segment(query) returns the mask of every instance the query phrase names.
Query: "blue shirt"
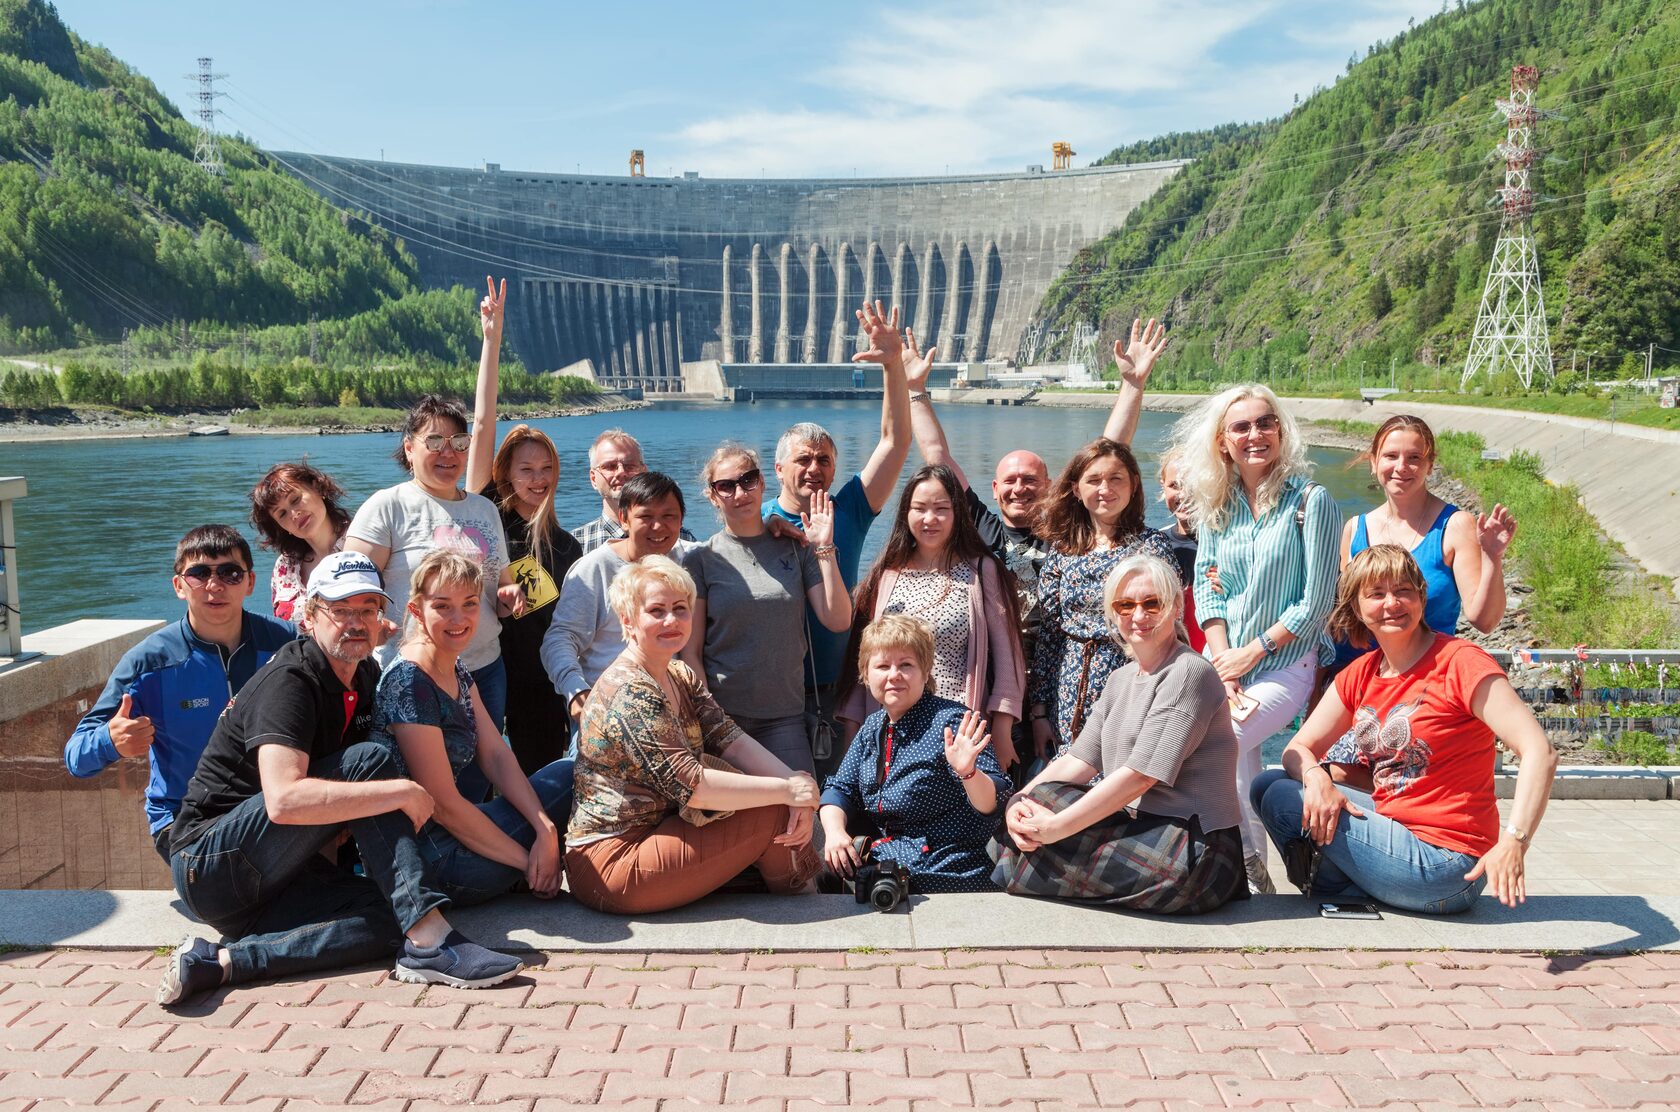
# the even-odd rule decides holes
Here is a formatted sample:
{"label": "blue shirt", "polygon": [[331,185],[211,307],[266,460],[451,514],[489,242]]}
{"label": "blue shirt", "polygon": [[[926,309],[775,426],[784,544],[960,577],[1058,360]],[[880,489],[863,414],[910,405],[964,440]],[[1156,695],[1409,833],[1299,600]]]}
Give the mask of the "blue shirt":
{"label": "blue shirt", "polygon": [[823,794],[820,802],[844,808],[855,835],[860,821],[872,823],[884,837],[870,848],[874,860],[895,860],[911,873],[915,892],[990,891],[992,863],[985,849],[1013,789],[989,746],[978,753],[977,771],[993,780],[999,806],[989,814],[978,813],[944,755],[944,730],[958,730],[967,708],[957,702],[926,694],[894,723],[889,723],[885,710],[877,710],[865,721]]}
{"label": "blue shirt", "polygon": [[[1214,620],[1225,620],[1230,647],[1246,646],[1275,623],[1281,622],[1296,638],[1241,678],[1245,684],[1260,672],[1284,668],[1316,652],[1335,598],[1341,516],[1335,500],[1325,488],[1298,476],[1287,481],[1276,503],[1257,520],[1240,488],[1234,489],[1223,529],[1200,529],[1193,588],[1196,617],[1204,629]],[[1222,590],[1216,593],[1206,578],[1209,569],[1216,566]],[[1297,522],[1297,511],[1304,506],[1304,518]]]}
{"label": "blue shirt", "polygon": [[119,759],[108,728],[125,694],[132,696],[132,717],[150,717],[155,733],[148,755],[150,770],[144,801],[150,830],[154,834],[174,821],[187,786],[223,709],[278,649],[298,636],[292,624],[244,611],[240,644],[225,657],[221,647],[196,636],[186,618],[151,634],[123,655],[93,707],[82,717],[65,746],[64,760],[72,776],[92,777]]}
{"label": "blue shirt", "polygon": [[[835,523],[834,540],[838,567],[849,592],[856,586],[863,543],[878,512],[870,504],[860,475],[855,475],[832,496]],[[814,663],[815,682],[819,685],[831,684],[839,679],[851,631],[832,632],[823,627],[807,603],[806,622],[812,649],[806,673],[808,687]],[[771,498],[762,505],[765,516],[777,516],[798,526],[802,525],[798,514],[789,511],[776,500]]]}

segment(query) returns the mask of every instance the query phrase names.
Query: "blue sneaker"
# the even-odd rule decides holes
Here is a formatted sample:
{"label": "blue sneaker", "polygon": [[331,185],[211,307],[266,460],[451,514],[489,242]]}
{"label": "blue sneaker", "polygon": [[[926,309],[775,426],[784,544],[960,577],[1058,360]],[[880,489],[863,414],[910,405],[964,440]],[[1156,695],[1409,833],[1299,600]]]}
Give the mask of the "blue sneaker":
{"label": "blue sneaker", "polygon": [[189,936],[172,951],[167,960],[163,979],[156,994],[156,1003],[166,1006],[175,1005],[213,990],[223,983],[224,975],[218,959],[221,947],[200,937]]}
{"label": "blue sneaker", "polygon": [[518,974],[524,966],[519,959],[492,951],[469,940],[457,931],[452,930],[437,948],[424,949],[407,940],[393,972],[399,981],[416,984],[441,984],[459,988],[476,989],[496,985]]}

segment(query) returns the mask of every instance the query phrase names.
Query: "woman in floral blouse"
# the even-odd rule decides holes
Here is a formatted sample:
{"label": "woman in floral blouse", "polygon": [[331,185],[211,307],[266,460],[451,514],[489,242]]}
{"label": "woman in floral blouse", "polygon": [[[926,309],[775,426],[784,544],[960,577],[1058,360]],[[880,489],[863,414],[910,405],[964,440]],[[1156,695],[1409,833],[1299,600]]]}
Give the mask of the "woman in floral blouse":
{"label": "woman in floral blouse", "polygon": [[575,797],[567,838],[566,867],[571,894],[589,907],[617,913],[647,913],[686,905],[718,888],[749,866],[755,866],[772,892],[806,891],[820,864],[810,844],[818,787],[811,775],[791,770],[740,729],[714,701],[692,669],[676,658],[690,636],[695,589],[692,577],[668,557],[654,555],[628,565],[613,579],[608,598],[623,627],[627,647],[592,687],[584,709],[575,774]]}

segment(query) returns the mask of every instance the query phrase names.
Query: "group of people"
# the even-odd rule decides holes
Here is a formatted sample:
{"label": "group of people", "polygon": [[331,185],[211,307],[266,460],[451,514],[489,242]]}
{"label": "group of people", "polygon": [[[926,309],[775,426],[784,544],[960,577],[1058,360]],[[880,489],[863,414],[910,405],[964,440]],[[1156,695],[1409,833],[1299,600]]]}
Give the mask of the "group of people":
{"label": "group of people", "polygon": [[[1056,479],[1036,453],[1011,451],[997,463],[989,508],[952,452],[926,384],[935,357],[879,302],[856,314],[884,383],[881,436],[861,468],[836,487],[841,449],[821,425],[795,424],[774,447],[775,494],[754,447],[724,442],[704,463],[700,489],[722,526],[702,544],[686,529],[682,484],[648,467],[634,437],[609,429],[588,448],[602,516],[568,532],[554,514],[560,453],[544,433],[518,424],[497,445],[497,372],[506,283],[480,303],[484,343],[474,407],[430,395],[411,410],[394,455],[407,477],[350,511],[333,479],[304,462],[274,466],[252,490],[251,523],[276,554],[271,618],[244,609],[254,589],[250,544],[230,525],[195,527],[178,544],[172,583],[188,614],[128,652],[65,748],[70,772],[89,777],[122,757],[148,756],[147,823],[184,904],[222,939],[188,938],[171,954],[158,1000],[173,1005],[227,983],[393,957],[402,980],[477,988],[513,977],[521,963],[463,938],[444,912],[518,890],[630,915],[674,908],[729,886],[790,893],[840,889],[868,863],[902,867],[916,893],[1000,890],[1172,914],[1204,912],[1271,887],[1265,842],[1311,868],[1310,894],[1440,913],[1466,909],[1487,885],[1506,904],[1523,899],[1523,854],[1544,812],[1554,760],[1545,735],[1490,656],[1454,635],[1460,618],[1490,630],[1505,608],[1501,561],[1516,526],[1500,507],[1481,517],[1443,503],[1427,487],[1435,446],[1422,420],[1396,416],[1376,432],[1369,458],[1385,502],[1349,523],[1311,473],[1295,421],[1264,386],[1233,387],[1180,419],[1158,473],[1172,526],[1148,529],[1142,473],[1130,445],[1165,328],[1141,321],[1113,348],[1121,385],[1101,436],[1077,449]],[[861,548],[915,446],[924,464],[903,485],[880,556],[863,575]],[[1501,830],[1493,788],[1495,735],[1522,760],[1510,822]],[[1259,745],[1307,712],[1278,769],[1260,769]]]}

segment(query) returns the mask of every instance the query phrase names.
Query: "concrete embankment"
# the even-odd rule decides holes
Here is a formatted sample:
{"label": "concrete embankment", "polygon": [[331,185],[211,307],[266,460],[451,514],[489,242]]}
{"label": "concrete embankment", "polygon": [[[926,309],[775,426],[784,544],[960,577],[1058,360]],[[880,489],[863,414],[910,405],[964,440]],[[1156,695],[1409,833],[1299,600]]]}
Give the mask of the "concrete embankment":
{"label": "concrete embankment", "polygon": [[[1436,429],[1473,432],[1481,436],[1489,449],[1508,455],[1519,449],[1540,456],[1549,480],[1578,487],[1584,507],[1597,519],[1603,529],[1649,572],[1664,577],[1680,595],[1680,432],[1567,416],[1468,406],[1380,401],[1372,405],[1350,400],[1290,397],[1287,401],[1297,417],[1309,420],[1353,420],[1376,424],[1399,412],[1420,415]],[[1041,394],[1029,404],[1088,408],[1112,406],[1113,394]],[[1169,412],[1185,412],[1203,399],[1192,395],[1146,395],[1146,409]]]}

